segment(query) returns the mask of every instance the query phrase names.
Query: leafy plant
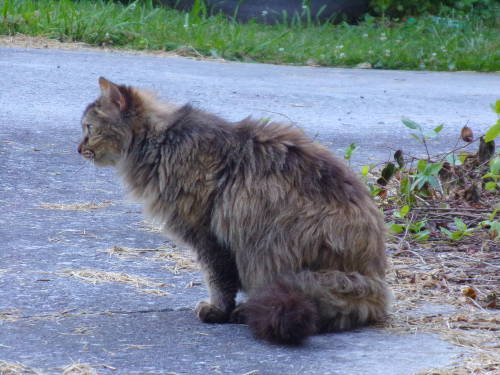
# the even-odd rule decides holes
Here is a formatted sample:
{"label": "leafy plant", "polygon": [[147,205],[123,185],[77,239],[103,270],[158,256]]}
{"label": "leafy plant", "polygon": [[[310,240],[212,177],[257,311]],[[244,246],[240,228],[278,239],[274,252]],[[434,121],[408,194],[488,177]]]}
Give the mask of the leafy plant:
{"label": "leafy plant", "polygon": [[408,214],[410,213],[411,209],[409,205],[405,205],[397,211],[393,212],[393,216],[403,222],[399,223],[392,221],[387,224],[390,232],[394,234],[399,234],[405,231],[409,232],[411,235],[411,237],[419,241],[425,241],[429,238],[430,232],[426,227],[427,225],[427,220],[423,220],[415,222],[413,222],[411,218],[408,218]]}
{"label": "leafy plant", "polygon": [[478,228],[487,227],[489,228],[489,232],[491,240],[496,240],[500,239],[500,222],[492,220],[485,220],[487,221],[482,221],[478,227]]}
{"label": "leafy plant", "polygon": [[344,154],[344,159],[350,162],[352,155],[356,150],[358,148],[356,144],[355,143],[351,143],[346,150]]}
{"label": "leafy plant", "polygon": [[419,142],[423,144],[426,150],[429,161],[430,157],[429,151],[427,145],[427,141],[431,139],[436,138],[443,128],[445,126],[442,124],[431,130],[427,130],[422,128],[422,126],[415,122],[407,118],[403,118],[402,121],[404,125],[413,130],[417,130],[417,133],[411,133],[411,136]]}
{"label": "leafy plant", "polygon": [[445,234],[449,239],[456,241],[460,240],[465,237],[467,236],[471,236],[473,231],[476,229],[474,228],[470,228],[465,224],[463,220],[459,218],[455,218],[454,221],[456,228],[457,229],[452,232],[446,228],[442,227],[440,227],[441,232]]}
{"label": "leafy plant", "polygon": [[490,160],[489,165],[489,172],[482,176],[483,179],[486,179],[490,181],[486,181],[485,185],[485,189],[489,191],[495,191],[500,188],[500,157],[495,157],[494,159]]}
{"label": "leafy plant", "polygon": [[490,142],[500,135],[500,100],[497,100],[494,106],[492,106],[493,110],[497,114],[498,118],[497,122],[489,128],[484,137],[485,142]]}
{"label": "leafy plant", "polygon": [[421,189],[427,184],[438,190],[442,192],[442,188],[439,179],[438,175],[444,163],[434,163],[428,162],[424,160],[420,160],[417,164],[417,172],[415,176],[412,184],[410,190]]}

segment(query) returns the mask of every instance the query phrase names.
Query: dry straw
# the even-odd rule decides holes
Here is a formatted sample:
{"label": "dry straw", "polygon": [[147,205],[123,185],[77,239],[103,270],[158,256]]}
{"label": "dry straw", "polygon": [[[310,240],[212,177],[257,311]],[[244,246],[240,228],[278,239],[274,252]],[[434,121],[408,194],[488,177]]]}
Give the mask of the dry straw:
{"label": "dry straw", "polygon": [[82,211],[87,212],[108,207],[112,203],[108,201],[98,203],[94,202],[76,203],[69,204],[49,203],[41,203],[40,206],[45,209],[55,210],[76,211]]}
{"label": "dry straw", "polygon": [[62,369],[63,371],[61,375],[98,375],[97,371],[90,365],[82,363],[74,363],[67,366]]}
{"label": "dry straw", "polygon": [[85,281],[92,284],[114,282],[129,285],[135,287],[139,292],[154,294],[160,296],[170,295],[168,292],[156,288],[168,286],[168,284],[164,283],[155,282],[147,278],[137,276],[121,272],[112,272],[90,269],[82,269],[78,270],[64,270],[61,275],[74,277]]}
{"label": "dry straw", "polygon": [[0,361],[0,375],[33,375],[33,374],[37,375],[41,374],[36,370],[32,369],[18,362],[9,362],[1,360]]}
{"label": "dry straw", "polygon": [[104,251],[111,255],[116,256],[122,259],[127,259],[140,257],[144,257],[145,260],[170,262],[166,265],[164,267],[174,274],[178,274],[182,271],[189,271],[198,270],[199,266],[194,260],[190,253],[187,249],[171,248],[147,248],[143,249],[114,246],[111,248]]}

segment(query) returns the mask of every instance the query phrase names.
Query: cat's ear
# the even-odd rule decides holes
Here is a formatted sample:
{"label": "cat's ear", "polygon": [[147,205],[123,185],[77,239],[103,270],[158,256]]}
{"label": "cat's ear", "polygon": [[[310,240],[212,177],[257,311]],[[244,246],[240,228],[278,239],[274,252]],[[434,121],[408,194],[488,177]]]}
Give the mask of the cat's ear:
{"label": "cat's ear", "polygon": [[115,84],[108,80],[103,77],[99,77],[99,83],[101,91],[101,96],[114,106],[121,111],[125,111],[128,107],[128,104],[126,98],[120,90],[120,88]]}

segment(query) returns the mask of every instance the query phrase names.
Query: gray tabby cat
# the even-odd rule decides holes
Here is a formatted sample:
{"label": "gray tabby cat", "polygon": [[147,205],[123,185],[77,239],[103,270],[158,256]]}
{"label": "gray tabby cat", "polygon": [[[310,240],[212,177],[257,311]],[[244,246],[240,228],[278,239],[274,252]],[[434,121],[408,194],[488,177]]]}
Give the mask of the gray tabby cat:
{"label": "gray tabby cat", "polygon": [[[385,227],[382,216],[363,185],[352,172],[320,145],[312,141],[298,129],[278,123],[248,119],[233,123],[187,105],[177,106],[160,102],[150,93],[100,78],[101,96],[86,108],[82,119],[83,139],[78,148],[79,153],[99,166],[115,166],[132,196],[145,204],[146,214],[164,224],[164,232],[190,245],[197,255],[208,285],[209,301],[199,303],[195,310],[201,321],[209,323],[247,323],[256,336],[275,343],[298,344],[311,334],[347,330],[383,319],[386,314],[390,293],[385,281],[386,261],[384,246]],[[234,298],[241,289],[249,299],[236,307]]]}

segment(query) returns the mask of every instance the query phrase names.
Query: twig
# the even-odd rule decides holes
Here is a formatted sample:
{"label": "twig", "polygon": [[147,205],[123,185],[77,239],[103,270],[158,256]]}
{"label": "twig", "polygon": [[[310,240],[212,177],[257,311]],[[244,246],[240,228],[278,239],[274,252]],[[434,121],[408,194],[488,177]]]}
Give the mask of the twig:
{"label": "twig", "polygon": [[[412,210],[427,210],[425,211],[432,210],[438,210],[442,211],[449,210],[447,211],[456,210],[456,208],[451,207],[445,208],[447,207],[438,207],[432,206],[429,206],[425,207],[413,207]],[[486,209],[472,208],[462,208],[461,206],[460,210],[467,211],[485,212],[489,212],[490,211]]]}
{"label": "twig", "polygon": [[401,251],[397,251],[399,252],[394,255],[396,255],[404,252],[408,252],[413,254],[420,258],[420,259],[423,264],[427,264],[427,263],[423,257],[421,255],[414,251],[410,250],[399,250]]}

